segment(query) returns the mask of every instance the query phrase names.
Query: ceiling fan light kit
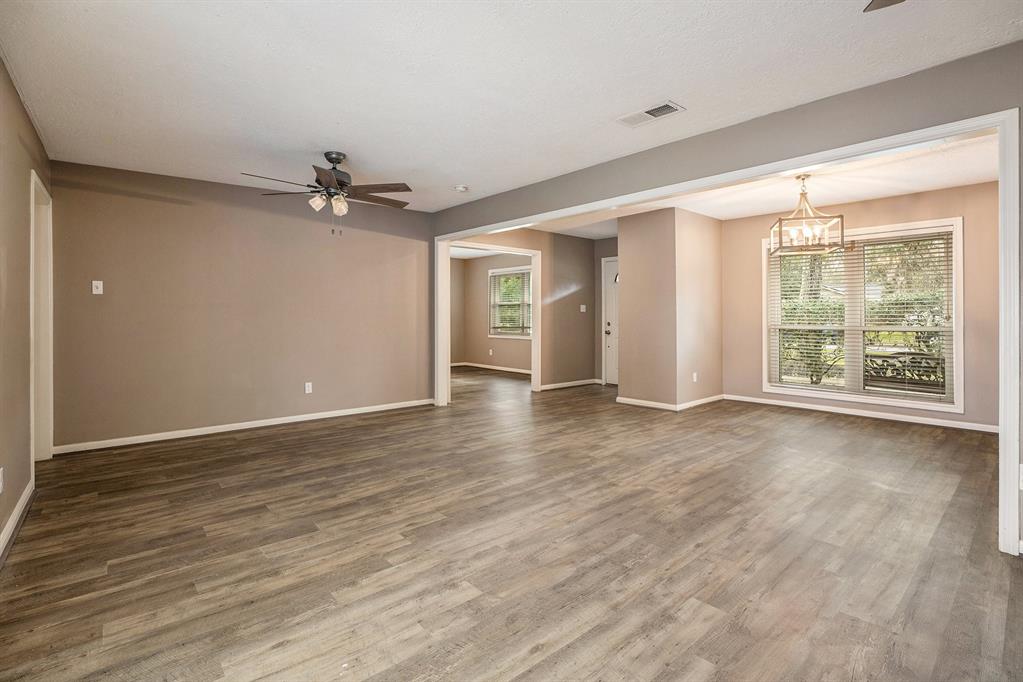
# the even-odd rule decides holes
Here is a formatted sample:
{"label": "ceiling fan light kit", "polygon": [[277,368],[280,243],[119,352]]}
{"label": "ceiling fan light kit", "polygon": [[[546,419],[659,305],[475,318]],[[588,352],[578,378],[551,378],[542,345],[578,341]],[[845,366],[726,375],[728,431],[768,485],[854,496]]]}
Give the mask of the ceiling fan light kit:
{"label": "ceiling fan light kit", "polygon": [[332,165],[330,169],[313,166],[315,174],[315,184],[295,182],[248,173],[241,173],[248,176],[307,188],[302,191],[263,193],[263,196],[302,195],[310,196],[308,203],[317,213],[330,202],[333,216],[341,217],[349,212],[349,201],[356,201],[381,205],[400,209],[407,206],[408,202],[375,195],[377,193],[410,192],[411,188],[406,183],[383,183],[356,185],[352,183],[351,175],[338,167],[346,157],[345,153],[334,151],[324,152],[324,158]]}

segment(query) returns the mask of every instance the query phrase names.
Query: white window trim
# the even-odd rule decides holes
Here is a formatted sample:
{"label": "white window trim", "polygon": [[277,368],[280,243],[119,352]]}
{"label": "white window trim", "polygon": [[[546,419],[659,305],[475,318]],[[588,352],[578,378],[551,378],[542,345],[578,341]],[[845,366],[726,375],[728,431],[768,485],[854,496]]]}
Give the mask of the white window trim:
{"label": "white window trim", "polygon": [[963,361],[964,309],[963,300],[963,250],[962,217],[956,217],[846,230],[846,240],[859,238],[898,237],[951,232],[953,243],[953,383],[954,402],[950,404],[849,393],[824,389],[809,389],[773,384],[769,380],[770,359],[769,355],[768,292],[768,258],[769,238],[762,239],[761,253],[762,267],[761,285],[762,292],[762,389],[764,393],[788,395],[814,399],[873,404],[936,412],[964,413],[965,380]]}
{"label": "white window trim", "polygon": [[[495,334],[489,333],[490,325],[490,306],[494,304],[490,299],[490,279],[493,275],[498,274],[528,273],[532,274],[532,268],[529,264],[522,266],[513,266],[509,267],[488,269],[488,286],[487,290],[488,298],[488,338],[497,339],[531,340],[533,335],[511,334]],[[532,275],[529,283],[532,290]]]}

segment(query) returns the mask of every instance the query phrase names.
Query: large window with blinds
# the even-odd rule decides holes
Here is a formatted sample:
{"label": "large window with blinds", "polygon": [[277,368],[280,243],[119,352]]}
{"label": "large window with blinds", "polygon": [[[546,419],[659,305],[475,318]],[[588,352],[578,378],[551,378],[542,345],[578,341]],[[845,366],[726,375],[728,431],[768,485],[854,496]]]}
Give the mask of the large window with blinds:
{"label": "large window with blinds", "polygon": [[852,248],[821,255],[803,254],[766,256],[765,391],[962,412],[962,369],[959,357],[962,349],[961,272],[961,218],[847,232]]}
{"label": "large window with blinds", "polygon": [[504,337],[530,337],[532,332],[531,297],[531,272],[529,267],[489,269],[489,298],[490,306],[489,321],[489,335]]}

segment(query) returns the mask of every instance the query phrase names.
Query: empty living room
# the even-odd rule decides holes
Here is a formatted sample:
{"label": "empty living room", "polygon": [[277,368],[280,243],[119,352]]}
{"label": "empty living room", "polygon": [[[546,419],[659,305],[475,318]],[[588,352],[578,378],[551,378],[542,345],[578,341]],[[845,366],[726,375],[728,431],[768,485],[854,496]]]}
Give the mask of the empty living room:
{"label": "empty living room", "polygon": [[1023,454],[1021,442],[1023,1],[1017,0],[477,0],[5,0],[0,3],[0,680],[332,680],[1023,681]]}

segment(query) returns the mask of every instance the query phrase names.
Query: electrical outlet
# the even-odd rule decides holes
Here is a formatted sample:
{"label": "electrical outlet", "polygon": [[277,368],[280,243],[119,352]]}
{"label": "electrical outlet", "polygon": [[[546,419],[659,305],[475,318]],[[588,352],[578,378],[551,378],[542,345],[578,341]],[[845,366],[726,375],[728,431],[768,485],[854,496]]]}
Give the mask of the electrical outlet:
{"label": "electrical outlet", "polygon": [[311,394],[313,390],[313,386],[312,382],[305,382],[304,387],[304,392],[307,394]]}
{"label": "electrical outlet", "polygon": [[92,294],[97,295],[103,295],[103,281],[98,280],[94,280],[91,282],[92,290]]}
{"label": "electrical outlet", "polygon": [[489,355],[492,356],[493,356],[494,353],[492,348],[490,349],[489,350]]}
{"label": "electrical outlet", "polygon": [[1,466],[0,469],[0,494],[4,493],[3,492],[4,486],[4,470]]}
{"label": "electrical outlet", "polygon": [[692,375],[692,379],[693,383],[697,383],[698,381],[698,374],[697,372],[693,372]]}
{"label": "electrical outlet", "polygon": [[584,313],[587,311],[587,307],[585,304],[581,304],[579,307],[579,309],[580,313]]}

